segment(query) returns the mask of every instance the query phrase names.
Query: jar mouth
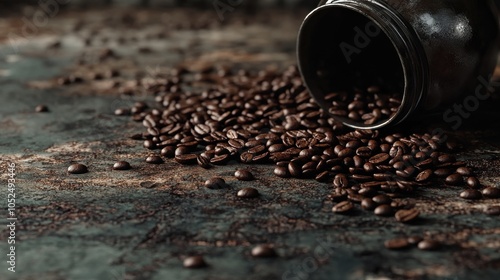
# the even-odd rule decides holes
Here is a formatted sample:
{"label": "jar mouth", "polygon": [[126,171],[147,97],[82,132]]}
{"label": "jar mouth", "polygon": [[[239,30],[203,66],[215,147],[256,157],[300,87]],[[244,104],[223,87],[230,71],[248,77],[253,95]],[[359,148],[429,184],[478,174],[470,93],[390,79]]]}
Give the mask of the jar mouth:
{"label": "jar mouth", "polygon": [[301,27],[298,38],[298,65],[303,79],[312,96],[325,112],[348,126],[359,129],[376,129],[400,123],[414,111],[423,95],[425,86],[426,64],[425,56],[419,43],[415,43],[416,34],[412,34],[413,29],[405,25],[391,8],[369,1],[340,0],[316,8],[306,18]]}

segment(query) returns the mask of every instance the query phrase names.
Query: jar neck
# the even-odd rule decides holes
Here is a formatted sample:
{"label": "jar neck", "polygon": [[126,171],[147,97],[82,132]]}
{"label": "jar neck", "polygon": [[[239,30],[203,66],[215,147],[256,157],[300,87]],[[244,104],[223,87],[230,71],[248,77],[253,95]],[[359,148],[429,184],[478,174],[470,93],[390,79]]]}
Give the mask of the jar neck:
{"label": "jar neck", "polygon": [[[428,65],[426,55],[418,37],[411,25],[404,20],[395,8],[391,7],[383,1],[336,0],[333,0],[311,12],[306,18],[299,34],[298,49],[298,54],[299,66],[303,75],[305,82],[312,94],[318,100],[317,96],[327,94],[326,92],[318,92],[320,88],[316,86],[310,76],[304,75],[303,71],[303,67],[307,62],[307,54],[300,53],[310,51],[304,48],[305,44],[302,34],[308,32],[314,32],[314,27],[306,25],[317,15],[326,12],[330,9],[346,9],[356,12],[375,24],[388,37],[394,48],[401,64],[404,88],[400,107],[394,115],[385,121],[372,125],[358,124],[348,119],[339,119],[349,126],[354,128],[363,129],[375,129],[398,124],[407,118],[417,107],[428,91]],[[324,104],[319,103],[325,110]],[[324,37],[330,34],[323,34]]]}

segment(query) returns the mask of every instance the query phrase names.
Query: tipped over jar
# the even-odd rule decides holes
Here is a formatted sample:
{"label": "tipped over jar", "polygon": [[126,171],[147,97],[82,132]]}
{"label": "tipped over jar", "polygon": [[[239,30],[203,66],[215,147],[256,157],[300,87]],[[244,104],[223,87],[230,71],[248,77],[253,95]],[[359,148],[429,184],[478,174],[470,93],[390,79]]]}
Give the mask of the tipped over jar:
{"label": "tipped over jar", "polygon": [[435,110],[464,98],[468,95],[477,95],[478,100],[486,96],[487,84],[496,65],[499,33],[497,13],[492,0],[473,1],[469,0],[416,0],[412,1],[392,0],[325,0],[305,18],[298,35],[298,64],[305,83],[314,98],[322,108],[338,120],[351,127],[361,129],[374,129],[398,124],[422,112]]}

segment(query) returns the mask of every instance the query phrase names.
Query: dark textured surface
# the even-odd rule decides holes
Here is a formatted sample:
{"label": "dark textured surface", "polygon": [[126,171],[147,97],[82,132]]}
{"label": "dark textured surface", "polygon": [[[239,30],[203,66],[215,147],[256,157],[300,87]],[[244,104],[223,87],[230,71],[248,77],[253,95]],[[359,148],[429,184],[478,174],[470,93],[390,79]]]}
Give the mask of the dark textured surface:
{"label": "dark textured surface", "polygon": [[[496,279],[500,272],[500,220],[482,213],[486,206],[500,205],[500,200],[465,201],[457,196],[462,189],[435,185],[422,191],[413,198],[422,215],[419,223],[409,225],[399,223],[393,218],[377,217],[360,210],[347,217],[331,213],[332,202],[326,199],[333,186],[308,180],[282,179],[272,175],[273,167],[264,165],[246,166],[258,180],[249,182],[239,181],[232,174],[242,166],[235,163],[209,170],[196,167],[183,167],[173,161],[160,165],[147,165],[143,159],[149,154],[140,143],[127,138],[143,128],[141,124],[113,115],[115,108],[130,106],[134,101],[143,100],[153,104],[153,98],[145,95],[126,96],[106,82],[94,81],[62,87],[56,84],[57,78],[72,73],[90,74],[96,69],[119,68],[122,75],[116,79],[123,86],[139,78],[156,77],[179,63],[195,70],[213,62],[244,69],[282,68],[294,62],[295,36],[304,13],[280,14],[273,11],[263,11],[251,17],[234,13],[221,25],[214,11],[198,12],[189,10],[143,11],[115,10],[60,13],[45,27],[19,45],[19,54],[14,54],[6,39],[1,47],[0,74],[0,120],[1,186],[7,185],[7,163],[14,162],[17,166],[18,261],[16,275],[7,272],[5,264],[0,268],[0,279],[383,279],[478,279]],[[498,99],[483,104],[459,129],[449,133],[460,138],[464,147],[458,158],[469,162],[485,185],[500,186],[498,174],[500,145]],[[444,243],[443,248],[432,253],[415,248],[403,251],[391,251],[384,248],[384,240],[409,235],[429,236]],[[272,243],[280,257],[269,259],[252,258],[250,252],[254,245]],[[183,269],[182,261],[186,256],[203,254],[208,267],[196,270]],[[232,188],[217,190],[203,188],[204,181],[214,176],[223,177]],[[244,200],[237,197],[236,192],[243,187],[256,187],[261,195],[258,199]],[[17,17],[0,20],[3,29],[18,33],[22,25]],[[76,161],[88,166],[89,174],[67,175],[67,167]],[[418,123],[448,129],[437,116],[422,117]],[[112,171],[112,165],[119,160],[129,161],[133,168],[128,171]],[[104,47],[111,47],[119,57],[98,61]],[[1,229],[0,251],[5,256],[7,230]],[[38,104],[48,104],[50,113],[34,113]],[[91,38],[92,44],[84,47],[83,38]],[[2,190],[0,200],[5,205],[6,193]],[[83,60],[88,63],[78,66],[77,60]],[[2,32],[2,38],[8,38],[8,32]],[[3,205],[1,217],[7,217]]]}

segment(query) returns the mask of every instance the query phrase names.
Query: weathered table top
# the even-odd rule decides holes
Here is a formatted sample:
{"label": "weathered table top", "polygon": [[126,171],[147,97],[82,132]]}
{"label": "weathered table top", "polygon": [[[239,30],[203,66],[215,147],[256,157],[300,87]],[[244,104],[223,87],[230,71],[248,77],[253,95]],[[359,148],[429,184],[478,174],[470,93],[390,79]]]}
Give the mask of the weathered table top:
{"label": "weathered table top", "polygon": [[[401,279],[497,279],[500,275],[500,221],[498,216],[489,216],[483,213],[485,206],[500,205],[500,200],[464,201],[458,197],[459,188],[435,186],[413,198],[422,214],[420,222],[410,225],[360,212],[351,217],[331,214],[332,201],[325,199],[333,187],[310,180],[281,179],[272,175],[272,165],[249,165],[259,180],[252,182],[239,182],[232,175],[238,164],[233,164],[208,170],[195,167],[184,167],[172,161],[156,166],[147,165],[143,160],[148,153],[139,142],[129,139],[142,125],[112,114],[115,109],[133,104],[137,100],[153,102],[153,97],[144,95],[129,97],[123,95],[108,82],[95,81],[69,86],[57,86],[57,78],[72,73],[87,75],[103,69],[118,68],[122,72],[120,84],[133,83],[137,74],[140,78],[159,75],[178,63],[197,70],[212,62],[249,69],[280,68],[294,63],[294,41],[303,12],[277,13],[265,10],[254,16],[230,14],[228,20],[221,24],[213,11],[172,10],[164,11],[143,10],[132,13],[126,10],[112,9],[96,11],[75,11],[57,14],[42,28],[23,36],[24,23],[19,16],[1,19],[0,100],[0,195],[2,224],[8,224],[7,201],[8,163],[15,163],[16,205],[16,273],[7,272],[8,231],[4,226],[0,232],[0,279]],[[458,156],[474,167],[483,184],[499,186],[500,118],[498,111],[499,99],[486,102],[457,130],[449,133],[462,138],[465,148]],[[411,235],[430,236],[446,244],[440,251],[430,252],[418,250],[391,251],[384,248],[383,241],[394,237]],[[273,259],[254,259],[249,253],[253,245],[271,242],[280,256]],[[210,267],[192,271],[182,267],[182,258],[201,253]],[[211,191],[202,187],[203,181],[215,175],[223,177],[233,188],[226,190]],[[262,195],[258,200],[245,201],[237,198],[235,192],[243,186],[256,186]],[[90,172],[82,175],[68,175],[66,169],[73,161],[88,164]],[[124,172],[111,171],[112,164],[119,159],[130,161],[134,169]],[[111,48],[120,58],[98,61],[104,48]],[[48,104],[50,113],[34,113],[37,104]],[[444,125],[435,117],[424,119],[434,126]]]}

